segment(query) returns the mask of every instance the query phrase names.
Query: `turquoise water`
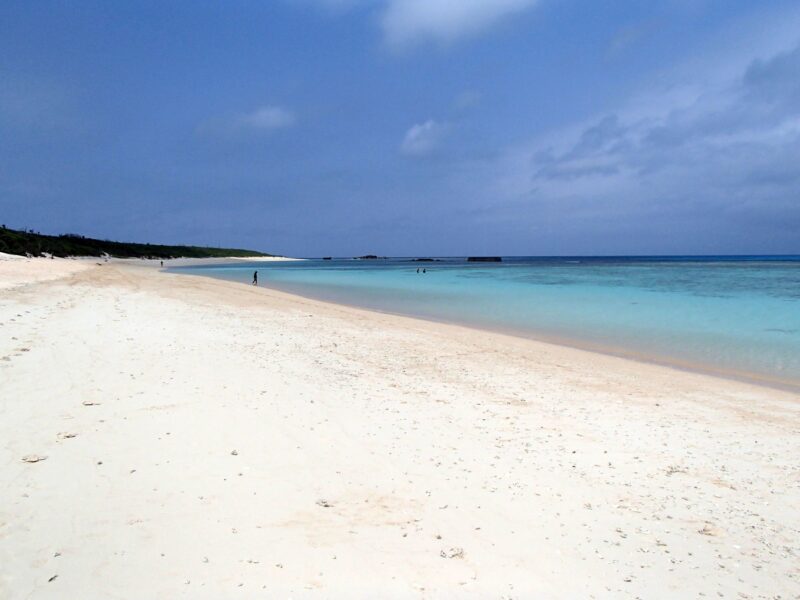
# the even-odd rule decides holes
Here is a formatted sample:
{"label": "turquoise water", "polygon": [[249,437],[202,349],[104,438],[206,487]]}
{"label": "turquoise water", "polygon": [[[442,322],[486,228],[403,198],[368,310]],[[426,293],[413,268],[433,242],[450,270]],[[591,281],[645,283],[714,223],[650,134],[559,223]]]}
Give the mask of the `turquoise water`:
{"label": "turquoise water", "polygon": [[[440,262],[419,263],[404,259],[374,260],[316,260],[280,263],[255,263],[177,268],[172,271],[210,276],[249,283],[257,268],[260,284],[309,297],[407,315],[500,330],[687,367],[754,378],[777,384],[800,387],[800,257],[629,258],[504,258],[503,263],[469,263],[462,259],[444,259]],[[428,270],[417,275],[416,268]]]}

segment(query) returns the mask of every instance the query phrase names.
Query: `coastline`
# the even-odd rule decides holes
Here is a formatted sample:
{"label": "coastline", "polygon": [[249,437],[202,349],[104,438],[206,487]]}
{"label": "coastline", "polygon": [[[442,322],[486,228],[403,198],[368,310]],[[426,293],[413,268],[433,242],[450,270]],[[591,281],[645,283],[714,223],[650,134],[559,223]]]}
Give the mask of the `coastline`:
{"label": "coastline", "polygon": [[[634,351],[628,348],[551,334],[541,331],[533,331],[465,321],[394,311],[374,306],[362,305],[305,293],[295,290],[287,290],[275,284],[268,278],[261,278],[260,287],[267,288],[287,295],[323,303],[434,323],[464,327],[475,330],[488,332],[610,356],[647,364],[655,365],[680,371],[699,374],[736,381],[742,383],[766,387],[796,394],[800,393],[800,382],[795,380],[771,376],[757,372],[724,368],[691,360]],[[242,285],[250,284],[199,273],[181,273],[179,274],[204,277]]]}
{"label": "coastline", "polygon": [[[117,258],[110,258],[109,262],[125,264],[129,264],[151,266],[159,266],[162,261],[165,268],[174,267],[209,265],[216,265],[233,264],[237,262],[293,262],[306,260],[307,259],[278,256],[265,256],[263,257],[234,257],[212,258],[189,258],[157,259]],[[77,260],[84,260],[84,258],[77,258]]]}
{"label": "coastline", "polygon": [[[205,277],[184,277],[129,263],[84,264],[77,270],[56,259],[49,280],[16,285],[0,299],[2,399],[0,509],[0,597],[106,597],[250,597],[254,595],[311,597],[389,596],[394,597],[666,597],[746,593],[753,597],[800,594],[797,464],[800,408],[796,394],[503,334],[338,305]],[[33,464],[20,459],[34,454],[48,458]]]}

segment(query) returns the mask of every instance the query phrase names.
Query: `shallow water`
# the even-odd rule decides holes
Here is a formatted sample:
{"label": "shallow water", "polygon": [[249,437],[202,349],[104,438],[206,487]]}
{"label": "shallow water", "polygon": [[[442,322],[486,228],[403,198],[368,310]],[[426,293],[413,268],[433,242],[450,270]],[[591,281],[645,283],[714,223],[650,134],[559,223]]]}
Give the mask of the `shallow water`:
{"label": "shallow water", "polygon": [[443,259],[439,262],[416,263],[407,259],[306,261],[278,263],[254,263],[176,268],[171,270],[249,283],[256,268],[261,284],[310,297],[396,313],[501,330],[620,353],[681,366],[754,378],[777,384],[800,386],[800,257],[766,257],[570,258],[504,258],[502,263],[469,263],[462,259]]}

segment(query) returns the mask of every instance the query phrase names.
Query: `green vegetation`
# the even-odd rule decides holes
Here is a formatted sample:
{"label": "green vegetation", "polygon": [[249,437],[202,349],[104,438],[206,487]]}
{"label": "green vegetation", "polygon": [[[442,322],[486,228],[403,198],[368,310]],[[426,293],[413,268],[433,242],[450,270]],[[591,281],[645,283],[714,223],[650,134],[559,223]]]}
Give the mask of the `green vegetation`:
{"label": "green vegetation", "polygon": [[88,238],[74,234],[67,234],[56,236],[44,235],[31,231],[27,232],[9,229],[2,225],[0,229],[0,252],[11,254],[40,256],[44,253],[59,257],[78,256],[101,256],[105,254],[120,258],[144,258],[165,259],[182,257],[191,258],[209,258],[242,256],[253,257],[270,255],[250,250],[189,246],[174,246],[150,244],[115,242]]}

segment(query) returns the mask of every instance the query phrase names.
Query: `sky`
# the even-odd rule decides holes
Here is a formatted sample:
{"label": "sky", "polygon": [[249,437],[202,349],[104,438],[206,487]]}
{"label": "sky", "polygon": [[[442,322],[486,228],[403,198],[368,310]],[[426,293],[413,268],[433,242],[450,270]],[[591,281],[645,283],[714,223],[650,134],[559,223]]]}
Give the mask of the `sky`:
{"label": "sky", "polygon": [[74,1],[4,0],[0,5],[0,224],[50,233],[74,233],[114,240],[230,246],[296,256],[415,255],[800,254],[800,5],[796,1],[686,0],[596,2],[589,0],[268,0]]}

